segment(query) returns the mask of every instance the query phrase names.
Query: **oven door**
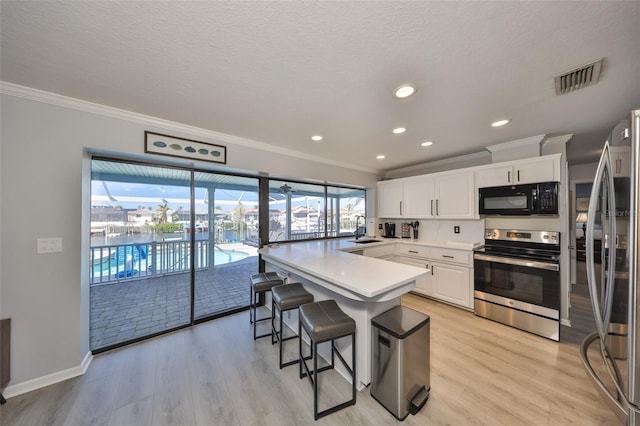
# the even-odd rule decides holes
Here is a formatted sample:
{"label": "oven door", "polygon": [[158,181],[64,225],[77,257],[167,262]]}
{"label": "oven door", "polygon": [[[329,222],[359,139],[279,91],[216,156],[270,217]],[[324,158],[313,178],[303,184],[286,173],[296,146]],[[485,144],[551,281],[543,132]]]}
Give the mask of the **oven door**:
{"label": "oven door", "polygon": [[555,263],[527,259],[515,258],[483,253],[474,253],[474,297],[551,318],[558,319],[560,307],[560,278],[559,265]]}
{"label": "oven door", "polygon": [[496,187],[482,188],[479,189],[479,214],[488,215],[530,215],[534,214],[535,205],[534,204],[534,199],[537,189],[535,184],[525,185]]}

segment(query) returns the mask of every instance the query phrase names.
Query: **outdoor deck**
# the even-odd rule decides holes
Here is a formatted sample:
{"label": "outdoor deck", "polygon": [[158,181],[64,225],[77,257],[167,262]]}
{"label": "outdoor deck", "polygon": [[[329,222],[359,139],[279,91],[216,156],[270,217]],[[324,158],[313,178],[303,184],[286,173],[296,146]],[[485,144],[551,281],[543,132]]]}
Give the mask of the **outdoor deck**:
{"label": "outdoor deck", "polygon": [[[170,275],[115,282],[91,286],[90,295],[90,348],[94,350],[157,333],[189,323],[190,319],[190,287],[188,273],[178,273]],[[241,260],[196,272],[195,287],[195,319],[200,318],[249,305],[249,277],[257,271],[258,265],[257,256],[251,256]]]}

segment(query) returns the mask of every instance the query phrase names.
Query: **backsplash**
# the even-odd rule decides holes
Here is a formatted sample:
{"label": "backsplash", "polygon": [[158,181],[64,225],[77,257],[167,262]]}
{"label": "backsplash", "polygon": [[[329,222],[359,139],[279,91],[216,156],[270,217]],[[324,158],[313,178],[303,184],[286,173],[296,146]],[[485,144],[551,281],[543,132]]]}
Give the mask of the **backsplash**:
{"label": "backsplash", "polygon": [[[419,234],[418,240],[461,242],[479,242],[484,241],[484,232],[485,226],[484,219],[476,220],[418,220],[419,224],[418,228]],[[391,222],[396,224],[396,236],[400,237],[400,231],[402,223],[415,222],[415,219],[411,220],[377,220],[375,228],[375,236],[380,237],[385,231],[377,229],[377,223]],[[460,233],[455,233],[454,227],[459,227]],[[369,235],[374,236],[370,231]]]}

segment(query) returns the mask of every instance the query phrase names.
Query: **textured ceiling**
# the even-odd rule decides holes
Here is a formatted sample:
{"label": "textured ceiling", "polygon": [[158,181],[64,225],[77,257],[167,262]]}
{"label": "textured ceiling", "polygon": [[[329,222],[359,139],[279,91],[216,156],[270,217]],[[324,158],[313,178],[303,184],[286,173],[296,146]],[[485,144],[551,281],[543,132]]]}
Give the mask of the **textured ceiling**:
{"label": "textured ceiling", "polygon": [[[0,79],[8,82],[162,118],[345,163],[364,170],[387,170],[480,151],[489,145],[539,135],[575,134],[569,146],[569,160],[576,163],[593,160],[598,146],[611,128],[634,107],[640,107],[640,2],[430,2],[105,2],[1,2]],[[561,96],[555,96],[553,76],[605,57],[599,84]],[[419,85],[416,97],[400,101],[391,96],[393,88],[407,81]],[[495,130],[488,124],[501,116],[513,119],[510,125]],[[404,135],[392,135],[391,130],[399,125],[409,129]],[[316,144],[309,139],[314,134],[324,135],[324,141]],[[424,140],[435,141],[430,148],[419,147]],[[386,160],[375,160],[376,154],[386,154]]]}

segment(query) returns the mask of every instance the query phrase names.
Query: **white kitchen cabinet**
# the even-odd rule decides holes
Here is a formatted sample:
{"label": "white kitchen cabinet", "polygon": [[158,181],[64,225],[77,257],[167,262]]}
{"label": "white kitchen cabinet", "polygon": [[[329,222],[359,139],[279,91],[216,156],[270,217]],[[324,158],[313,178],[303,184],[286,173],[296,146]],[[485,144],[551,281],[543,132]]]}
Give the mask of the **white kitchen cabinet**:
{"label": "white kitchen cabinet", "polygon": [[560,154],[551,155],[532,158],[505,163],[499,163],[484,167],[478,168],[475,173],[476,188],[512,185],[519,184],[560,181]]}
{"label": "white kitchen cabinet", "polygon": [[439,173],[434,176],[434,191],[435,217],[445,219],[471,219],[479,217],[476,213],[477,210],[476,193],[474,185],[474,173],[466,172],[457,172]]}
{"label": "white kitchen cabinet", "polygon": [[476,198],[473,173],[469,171],[461,172],[446,172],[401,179],[378,182],[378,217],[383,218],[438,219],[470,219],[477,218],[476,210]]}
{"label": "white kitchen cabinet", "polygon": [[395,180],[383,181],[377,183],[377,201],[378,209],[377,216],[383,218],[395,218],[402,217],[401,213],[402,209],[402,204],[404,197],[404,183],[402,179]]}
{"label": "white kitchen cabinet", "polygon": [[431,269],[430,273],[416,282],[414,292],[434,298],[469,310],[473,309],[473,259],[471,250],[464,250],[424,246],[415,244],[395,243],[396,254],[393,260],[396,262]]}
{"label": "white kitchen cabinet", "polygon": [[471,275],[469,267],[455,265],[436,262],[431,262],[432,274],[432,289],[434,297],[450,303],[470,308],[472,308],[470,295]]}
{"label": "white kitchen cabinet", "polygon": [[629,177],[630,175],[631,151],[630,146],[610,146],[611,158],[612,159],[613,175],[615,177]]}
{"label": "white kitchen cabinet", "polygon": [[[418,293],[430,296],[433,295],[432,274],[428,274],[416,280],[416,286],[414,291]],[[429,261],[426,259],[421,260],[416,258],[411,257],[402,255],[397,255],[393,258],[395,262],[412,266],[428,269],[429,267]]]}
{"label": "white kitchen cabinet", "polygon": [[412,218],[430,218],[433,214],[434,186],[434,179],[432,175],[422,175],[404,180],[404,194],[403,217]]}
{"label": "white kitchen cabinet", "polygon": [[473,264],[472,251],[464,250],[441,248],[431,248],[430,254],[432,273],[432,281],[433,297],[457,305],[473,310]]}

